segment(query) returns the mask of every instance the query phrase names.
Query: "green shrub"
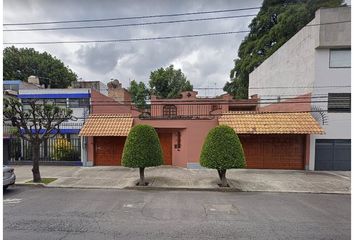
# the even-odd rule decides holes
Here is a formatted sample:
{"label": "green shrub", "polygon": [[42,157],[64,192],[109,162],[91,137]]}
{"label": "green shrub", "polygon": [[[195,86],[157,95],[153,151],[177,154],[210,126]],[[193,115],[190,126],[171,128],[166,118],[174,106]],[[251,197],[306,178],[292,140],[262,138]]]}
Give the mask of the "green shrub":
{"label": "green shrub", "polygon": [[154,128],[150,126],[146,125],[137,125],[132,128],[126,140],[123,152],[122,161],[122,165],[126,167],[135,168],[139,168],[140,176],[140,180],[139,185],[146,185],[144,178],[144,170],[146,167],[150,167],[162,165],[163,163],[162,151],[158,136]]}
{"label": "green shrub", "polygon": [[59,159],[57,160],[64,161],[79,161],[81,156],[81,153],[80,152],[73,149],[68,149],[70,150],[66,150],[62,152]]}
{"label": "green shrub", "polygon": [[234,130],[230,127],[224,125],[220,125],[210,130],[204,143],[201,154],[200,161],[201,166],[218,170],[219,176],[223,187],[227,187],[226,172],[227,169],[238,168],[243,168],[246,166],[244,154],[242,146],[238,137]]}
{"label": "green shrub", "polygon": [[56,140],[55,138],[54,149],[52,156],[54,159],[62,161],[76,161],[80,159],[80,152],[74,149],[70,142],[65,138],[57,138]]}

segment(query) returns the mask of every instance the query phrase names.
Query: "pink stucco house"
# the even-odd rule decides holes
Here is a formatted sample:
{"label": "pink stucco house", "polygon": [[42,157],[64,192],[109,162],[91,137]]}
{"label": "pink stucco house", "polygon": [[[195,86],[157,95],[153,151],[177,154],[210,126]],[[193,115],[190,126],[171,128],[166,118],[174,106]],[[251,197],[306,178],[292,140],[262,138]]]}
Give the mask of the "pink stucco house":
{"label": "pink stucco house", "polygon": [[256,96],[246,100],[235,100],[229,95],[225,94],[221,96],[212,98],[200,98],[195,91],[182,92],[180,99],[161,99],[151,96],[151,108],[142,112],[128,102],[119,102],[97,92],[92,93],[91,115],[80,132],[83,144],[83,164],[87,166],[98,165],[120,165],[125,140],[132,126],[139,124],[145,124],[153,126],[158,133],[163,152],[165,165],[169,165],[192,168],[199,167],[199,158],[203,143],[210,129],[220,124],[225,124],[233,127],[239,136],[244,149],[248,168],[255,168],[305,169],[308,165],[309,153],[309,134],[319,134],[324,132],[309,113],[300,113],[264,112],[259,107],[259,100]]}

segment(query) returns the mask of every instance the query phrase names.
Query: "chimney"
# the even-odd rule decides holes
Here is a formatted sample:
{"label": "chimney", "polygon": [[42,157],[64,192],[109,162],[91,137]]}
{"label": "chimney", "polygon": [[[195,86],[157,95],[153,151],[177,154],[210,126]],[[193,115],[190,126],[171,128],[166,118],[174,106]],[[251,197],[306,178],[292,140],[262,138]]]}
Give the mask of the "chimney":
{"label": "chimney", "polygon": [[222,97],[223,100],[232,100],[233,98],[231,95],[226,93],[227,94],[223,94]]}
{"label": "chimney", "polygon": [[27,82],[31,84],[38,85],[39,87],[40,83],[39,78],[36,76],[32,76],[34,75],[30,76],[29,75]]}
{"label": "chimney", "polygon": [[150,100],[152,101],[156,101],[157,100],[157,96],[153,94],[150,95]]}
{"label": "chimney", "polygon": [[122,84],[120,83],[118,79],[111,79],[111,80],[107,85],[109,90],[110,89],[118,89],[122,88]]}
{"label": "chimney", "polygon": [[108,97],[112,98],[117,101],[119,102],[123,102],[125,99],[125,91],[126,91],[123,87],[122,89],[122,84],[116,79],[115,79],[111,81],[107,84],[108,90]]}

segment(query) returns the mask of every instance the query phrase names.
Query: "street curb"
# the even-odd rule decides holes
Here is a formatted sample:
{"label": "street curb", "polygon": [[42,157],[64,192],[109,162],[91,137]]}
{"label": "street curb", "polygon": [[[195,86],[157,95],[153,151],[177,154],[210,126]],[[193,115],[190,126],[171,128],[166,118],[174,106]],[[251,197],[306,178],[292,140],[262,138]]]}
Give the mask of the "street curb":
{"label": "street curb", "polygon": [[292,193],[297,194],[295,193],[302,194],[326,194],[347,195],[351,195],[351,192],[333,191],[335,192],[324,192],[318,191],[320,192],[306,191],[282,191],[264,190],[258,190],[260,191],[255,190],[253,191],[243,190],[242,192],[252,192],[254,193],[258,192],[269,193]]}
{"label": "street curb", "polygon": [[243,190],[232,188],[226,188],[228,189],[220,188],[193,188],[161,187],[139,187],[139,186],[119,188],[120,187],[108,187],[86,186],[69,186],[47,185],[40,183],[20,183],[14,185],[17,186],[35,187],[40,188],[57,188],[80,189],[98,189],[125,190],[132,191],[130,190],[141,191],[195,191],[218,192],[228,192],[251,193],[292,193],[297,194],[295,193],[302,194],[328,194],[347,195],[351,195],[351,192],[344,192],[340,191],[332,192],[322,192],[300,191],[289,191],[257,190],[251,191],[247,190]]}
{"label": "street curb", "polygon": [[254,191],[248,190],[244,190],[233,188],[187,188],[157,187],[141,187],[135,186],[137,187],[126,187],[122,189],[131,190],[149,191],[151,190],[172,191],[203,191],[224,192],[241,192],[248,193],[246,192],[253,193],[261,192],[264,193],[287,193],[318,194],[336,194],[349,195],[352,193],[348,192],[344,192],[340,191],[336,192],[321,192],[301,191],[291,191],[261,190],[252,190]]}
{"label": "street curb", "polygon": [[243,192],[242,190],[235,188],[196,188],[180,187],[182,188],[176,187],[164,187],[140,186],[136,186],[132,187],[126,187],[122,189],[130,190],[149,191],[153,190],[168,191],[204,191],[223,192]]}
{"label": "street curb", "polygon": [[42,183],[15,183],[14,186],[23,186],[38,187],[48,187],[44,184]]}

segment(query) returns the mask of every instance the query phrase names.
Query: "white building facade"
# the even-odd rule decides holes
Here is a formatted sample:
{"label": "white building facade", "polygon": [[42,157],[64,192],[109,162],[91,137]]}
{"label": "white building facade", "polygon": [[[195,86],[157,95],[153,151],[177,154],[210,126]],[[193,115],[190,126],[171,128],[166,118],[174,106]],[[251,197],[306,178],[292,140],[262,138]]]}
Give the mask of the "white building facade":
{"label": "white building facade", "polygon": [[[310,135],[310,156],[306,169],[313,170],[350,170],[351,128],[350,102],[351,96],[351,11],[350,7],[339,7],[337,8],[323,8],[318,10],[314,19],[302,29],[250,74],[249,79],[249,96],[257,94],[261,99],[261,107],[268,107],[273,103],[280,107],[282,102],[297,97],[299,102],[292,105],[287,105],[287,111],[301,111],[300,104],[310,104],[304,111],[310,110],[325,131],[325,135]],[[310,93],[310,99],[303,96]]]}
{"label": "white building facade", "polygon": [[65,89],[27,89],[19,90],[18,98],[22,100],[20,101],[25,105],[26,101],[33,99],[36,99],[39,104],[42,101],[48,103],[52,103],[62,107],[66,107],[72,109],[73,113],[72,112],[73,119],[61,124],[60,129],[60,133],[65,134],[70,134],[74,136],[74,137],[78,137],[78,134],[85,120],[89,116],[90,110],[91,89],[87,88],[69,88]]}

